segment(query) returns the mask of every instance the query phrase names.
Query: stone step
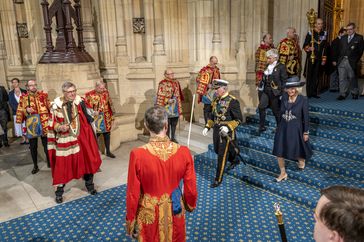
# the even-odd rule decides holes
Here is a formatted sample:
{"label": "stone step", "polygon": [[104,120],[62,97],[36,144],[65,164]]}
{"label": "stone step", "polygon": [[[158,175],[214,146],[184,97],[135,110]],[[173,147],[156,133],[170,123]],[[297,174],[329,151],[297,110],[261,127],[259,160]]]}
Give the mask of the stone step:
{"label": "stone step", "polygon": [[[333,126],[319,124],[315,123],[310,123],[310,132],[311,136],[313,135],[342,142],[346,142],[351,144],[360,145],[364,146],[364,131],[347,129]],[[267,128],[271,127],[271,131],[276,125],[275,118],[270,115],[266,117],[266,122]],[[249,124],[254,125],[259,124],[259,115],[255,115],[247,118]]]}
{"label": "stone step", "polygon": [[[347,177],[351,177],[352,178],[360,181],[364,181],[364,163],[362,162],[340,157],[335,155],[332,155],[318,151],[314,151],[313,155],[309,161],[307,161],[308,166],[315,167],[328,172],[333,173]],[[273,141],[263,137],[253,136],[246,134],[239,133],[238,140],[239,145],[262,152],[272,155]],[[209,150],[213,150],[212,145],[209,145]]]}

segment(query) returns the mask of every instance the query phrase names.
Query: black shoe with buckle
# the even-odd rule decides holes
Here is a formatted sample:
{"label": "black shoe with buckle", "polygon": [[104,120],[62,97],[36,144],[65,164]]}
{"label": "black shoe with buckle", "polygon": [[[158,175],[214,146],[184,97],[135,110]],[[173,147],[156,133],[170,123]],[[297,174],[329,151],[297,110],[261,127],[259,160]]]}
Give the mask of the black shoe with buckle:
{"label": "black shoe with buckle", "polygon": [[221,183],[222,182],[214,181],[210,186],[211,188],[215,188],[219,186]]}
{"label": "black shoe with buckle", "polygon": [[227,171],[233,170],[237,165],[239,165],[240,162],[234,162],[232,163],[228,166]]}
{"label": "black shoe with buckle", "polygon": [[109,152],[106,154],[107,157],[114,158],[116,157],[113,153]]}
{"label": "black shoe with buckle", "polygon": [[335,99],[340,100],[345,100],[347,98],[341,95],[339,96]]}
{"label": "black shoe with buckle", "polygon": [[352,99],[357,100],[359,97],[359,95],[353,94],[352,97]]}
{"label": "black shoe with buckle", "polygon": [[63,197],[61,196],[56,196],[55,200],[57,204],[59,204],[63,202]]}
{"label": "black shoe with buckle", "polygon": [[97,194],[97,190],[95,189],[94,189],[90,191],[87,191],[92,195],[96,195]]}
{"label": "black shoe with buckle", "polygon": [[38,167],[34,167],[32,171],[31,170],[31,174],[35,174],[39,172],[39,168]]}
{"label": "black shoe with buckle", "polygon": [[267,128],[265,127],[259,127],[259,133],[261,133],[267,130]]}

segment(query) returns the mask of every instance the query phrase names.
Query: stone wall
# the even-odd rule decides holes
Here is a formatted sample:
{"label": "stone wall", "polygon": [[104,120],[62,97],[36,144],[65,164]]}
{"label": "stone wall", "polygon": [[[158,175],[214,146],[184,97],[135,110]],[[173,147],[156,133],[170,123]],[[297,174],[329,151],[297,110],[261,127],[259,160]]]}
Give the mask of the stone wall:
{"label": "stone wall", "polygon": [[[192,98],[196,88],[195,78],[200,68],[207,64],[211,55],[217,55],[223,78],[231,81],[230,90],[241,102],[242,107],[254,107],[258,104],[254,81],[254,54],[264,33],[272,33],[276,44],[284,37],[286,28],[290,26],[296,27],[302,43],[308,29],[306,13],[311,7],[317,10],[318,0],[101,0],[81,0],[85,45],[87,50],[94,58],[98,73],[105,78],[118,114],[119,123],[131,130],[132,134],[126,139],[132,139],[143,130],[143,115],[146,108],[152,106],[158,83],[163,77],[163,73],[166,68],[172,68],[176,77],[181,83],[186,99],[184,106],[184,118],[189,120]],[[15,4],[10,0],[2,0],[0,4],[0,83],[3,85],[15,76],[23,80],[40,76],[35,71],[43,68],[37,67],[37,62],[45,49],[45,38],[40,4],[38,0],[28,0],[21,4]],[[133,18],[145,18],[145,33],[133,33]],[[27,22],[29,38],[19,38],[16,29],[16,22]],[[196,104],[195,121],[202,117],[202,106]],[[58,83],[62,82],[61,77]]]}

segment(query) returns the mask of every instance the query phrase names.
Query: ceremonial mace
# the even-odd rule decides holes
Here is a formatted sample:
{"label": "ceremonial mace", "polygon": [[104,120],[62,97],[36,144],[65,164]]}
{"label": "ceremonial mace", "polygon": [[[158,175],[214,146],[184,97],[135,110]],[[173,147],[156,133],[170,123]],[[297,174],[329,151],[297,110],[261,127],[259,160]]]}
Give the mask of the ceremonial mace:
{"label": "ceremonial mace", "polygon": [[[312,7],[309,12],[308,10],[307,14],[306,12],[307,19],[311,29],[311,47],[314,48],[314,41],[315,43],[314,34],[314,27],[317,17],[317,11],[316,13]],[[314,64],[315,58],[315,56],[314,49],[313,49],[310,56],[312,64]]]}
{"label": "ceremonial mace", "polygon": [[277,203],[274,203],[275,215],[276,216],[279,229],[281,237],[282,242],[287,242],[287,239],[285,230],[283,220],[283,215],[280,209],[280,205],[277,201]]}

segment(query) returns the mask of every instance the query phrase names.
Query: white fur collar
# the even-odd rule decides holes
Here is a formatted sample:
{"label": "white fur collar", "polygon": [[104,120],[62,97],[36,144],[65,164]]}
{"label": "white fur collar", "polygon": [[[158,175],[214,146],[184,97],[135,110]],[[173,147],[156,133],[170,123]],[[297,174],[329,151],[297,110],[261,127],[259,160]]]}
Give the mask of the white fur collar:
{"label": "white fur collar", "polygon": [[[51,105],[54,109],[61,108],[64,102],[64,98],[62,97],[57,97],[51,104]],[[76,97],[74,101],[72,102],[77,105],[82,101],[82,98],[78,95],[76,95]]]}

